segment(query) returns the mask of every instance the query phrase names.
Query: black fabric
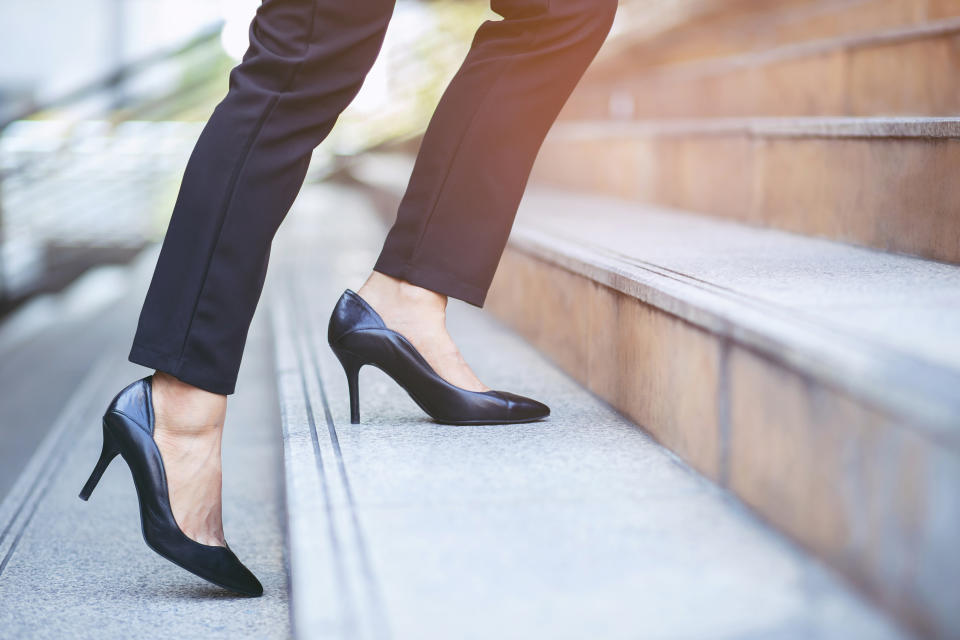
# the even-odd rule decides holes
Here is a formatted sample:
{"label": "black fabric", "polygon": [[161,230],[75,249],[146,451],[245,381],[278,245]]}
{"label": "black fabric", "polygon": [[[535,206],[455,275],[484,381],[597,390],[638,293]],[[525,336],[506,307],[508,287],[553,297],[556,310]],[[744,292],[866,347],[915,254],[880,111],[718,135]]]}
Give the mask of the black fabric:
{"label": "black fabric", "polygon": [[[302,184],[313,148],[326,137],[339,114],[355,96],[378,53],[394,7],[394,0],[266,0],[259,8],[249,30],[250,45],[240,64],[231,71],[229,92],[214,111],[192,152],[141,313],[129,359],[215,393],[233,394],[248,329],[261,294],[273,238]],[[492,6],[504,19],[483,22],[464,62],[444,94],[426,132],[406,193],[374,269],[481,307],[501,255],[532,164],[549,127],[608,32],[616,7],[616,0],[493,0]]]}

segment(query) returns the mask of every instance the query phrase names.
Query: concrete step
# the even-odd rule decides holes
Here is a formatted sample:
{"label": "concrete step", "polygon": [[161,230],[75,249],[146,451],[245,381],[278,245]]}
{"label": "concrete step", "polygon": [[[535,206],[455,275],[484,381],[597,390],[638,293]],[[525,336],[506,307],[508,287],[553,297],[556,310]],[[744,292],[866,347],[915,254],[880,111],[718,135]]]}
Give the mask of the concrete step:
{"label": "concrete step", "polygon": [[265,299],[273,324],[283,417],[293,625],[297,638],[753,638],[887,638],[902,634],[837,579],[749,514],[737,501],[685,465],[633,424],[537,353],[532,347],[481,310],[452,299],[447,322],[467,361],[487,384],[540,398],[554,409],[548,420],[524,425],[453,427],[432,423],[399,386],[378,370],[367,366],[360,373],[361,424],[350,425],[345,375],[324,340],[328,314],[345,287],[359,288],[376,256],[386,230],[368,199],[355,189],[330,184],[307,186],[277,235]]}
{"label": "concrete step", "polygon": [[[921,634],[953,638],[960,628],[957,606],[960,557],[954,549],[960,527],[960,379],[960,267],[894,255],[597,196],[533,187],[528,189],[486,306],[553,360],[555,364],[634,421],[710,479],[734,493],[760,515],[845,574],[868,595]],[[404,158],[380,158],[355,172],[380,192],[403,190],[411,166]]]}
{"label": "concrete step", "polygon": [[[110,304],[112,315],[69,313],[69,305],[60,308],[69,326],[32,331],[32,327],[6,325],[0,333],[0,403],[3,407],[3,465],[16,453],[19,476],[0,501],[0,637],[5,639],[202,638],[288,638],[290,633],[284,546],[280,429],[270,335],[262,313],[252,325],[236,394],[230,401],[224,435],[224,521],[228,542],[264,583],[265,596],[258,599],[235,597],[159,557],[143,543],[136,492],[127,467],[119,458],[111,464],[88,503],[76,497],[99,455],[102,442],[100,417],[115,393],[130,382],[151,372],[125,360],[158,248],[152,247],[131,273],[116,282],[124,288]],[[60,333],[72,335],[78,342],[94,342],[99,348],[93,356],[79,346],[48,352],[61,344]],[[73,371],[55,371],[66,364],[72,369],[82,353],[88,353],[85,375],[74,378]],[[38,431],[42,437],[28,451],[26,437],[11,434],[15,431]],[[28,352],[42,356],[36,341],[48,341],[46,358],[25,359]],[[15,370],[34,387],[14,383]],[[79,293],[87,299],[91,292],[88,287]],[[35,322],[42,314],[35,312],[28,317]],[[46,372],[46,379],[38,382],[37,375]]]}
{"label": "concrete step", "polygon": [[[686,3],[685,11],[666,12],[661,3],[621,2],[619,20],[623,23],[615,29],[589,73],[590,80],[614,77],[626,68],[641,69],[767,50],[782,46],[845,36],[864,36],[875,32],[916,25],[960,15],[960,8],[954,0],[794,0],[772,3],[761,0],[727,0],[711,3],[702,1]],[[661,28],[654,31],[650,23]]]}
{"label": "concrete step", "polygon": [[898,115],[948,116],[960,113],[960,80],[957,41],[960,36],[960,17],[955,16],[914,25],[780,46],[768,50],[633,71],[629,58],[608,66],[617,73],[591,73],[572,94],[561,114],[562,119],[693,117],[800,116],[835,115],[855,116]]}
{"label": "concrete step", "polygon": [[960,118],[758,118],[754,119],[706,119],[628,122],[599,121],[557,124],[548,135],[534,168],[533,179],[542,183],[595,192],[702,213],[738,221],[949,262],[960,262],[960,183],[952,174],[960,159]]}

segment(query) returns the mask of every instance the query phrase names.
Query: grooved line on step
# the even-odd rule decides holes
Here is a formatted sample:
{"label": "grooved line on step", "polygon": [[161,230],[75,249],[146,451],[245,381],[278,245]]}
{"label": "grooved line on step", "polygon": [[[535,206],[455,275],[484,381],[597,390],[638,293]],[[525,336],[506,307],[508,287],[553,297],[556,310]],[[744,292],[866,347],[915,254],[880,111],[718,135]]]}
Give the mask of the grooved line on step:
{"label": "grooved line on step", "polygon": [[[373,615],[376,632],[379,637],[390,637],[388,625],[384,615],[384,606],[382,596],[372,569],[369,552],[356,509],[353,493],[343,457],[335,424],[330,408],[329,401],[324,384],[324,379],[317,352],[320,347],[317,342],[313,324],[308,321],[304,323],[310,361],[319,390],[330,439],[347,502],[356,546],[366,589],[366,595],[369,602],[369,610]],[[311,297],[301,295],[300,300],[311,300]]]}
{"label": "grooved line on step", "polygon": [[327,482],[313,406],[310,399],[310,393],[307,383],[307,373],[303,353],[304,349],[309,347],[309,342],[306,338],[301,326],[301,321],[296,312],[294,288],[292,284],[293,278],[288,276],[287,281],[291,283],[289,287],[289,303],[286,305],[289,313],[292,340],[297,360],[297,365],[300,376],[305,408],[311,435],[311,442],[314,452],[323,495],[335,572],[337,581],[340,585],[340,595],[342,600],[345,628],[356,623],[356,610],[351,591],[348,586],[345,568],[343,562],[343,548],[336,530],[335,521],[330,496],[330,490]]}

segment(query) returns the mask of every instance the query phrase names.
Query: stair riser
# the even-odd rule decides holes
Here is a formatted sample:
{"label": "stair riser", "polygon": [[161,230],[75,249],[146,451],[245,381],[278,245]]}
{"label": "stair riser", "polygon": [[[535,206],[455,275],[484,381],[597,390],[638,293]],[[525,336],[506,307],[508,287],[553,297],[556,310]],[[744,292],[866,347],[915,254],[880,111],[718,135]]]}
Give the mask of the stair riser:
{"label": "stair riser", "polygon": [[671,136],[633,134],[618,136],[565,136],[560,128],[545,141],[533,171],[533,179],[543,183],[597,192],[870,247],[960,263],[960,183],[953,174],[960,163],[960,139],[837,138],[766,137],[747,134]]}
{"label": "stair riser", "polygon": [[953,594],[942,590],[960,570],[960,556],[954,552],[954,533],[960,525],[960,506],[952,488],[960,485],[960,456],[919,436],[901,418],[876,409],[858,399],[799,373],[781,362],[693,324],[511,245],[506,251],[485,306],[535,344],[568,373],[653,434],[660,441],[708,477],[730,489],[765,518],[845,574],[906,623],[924,634],[946,637],[960,625]]}
{"label": "stair riser", "polygon": [[636,43],[622,53],[612,52],[609,57],[602,56],[588,74],[591,80],[619,76],[624,68],[639,69],[756,52],[800,43],[847,36],[862,35],[954,17],[960,13],[960,6],[953,0],[821,0],[791,3],[743,2],[735,4],[714,15],[700,19],[656,37]]}
{"label": "stair riser", "polygon": [[960,110],[960,33],[956,29],[946,32],[934,32],[915,39],[888,40],[882,38],[868,44],[849,45],[775,59],[759,57],[753,62],[741,58],[741,63],[718,66],[698,73],[688,65],[646,74],[625,74],[623,69],[612,81],[585,80],[569,99],[561,114],[562,119],[604,118],[609,116],[642,118],[665,117],[709,117],[846,115],[853,116],[890,115],[956,115]]}

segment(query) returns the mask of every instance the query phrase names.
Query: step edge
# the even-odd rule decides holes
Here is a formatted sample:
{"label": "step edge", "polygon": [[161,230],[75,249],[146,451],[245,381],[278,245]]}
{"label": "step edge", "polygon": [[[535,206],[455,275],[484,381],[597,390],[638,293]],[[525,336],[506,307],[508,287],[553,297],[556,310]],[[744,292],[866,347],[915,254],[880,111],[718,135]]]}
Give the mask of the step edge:
{"label": "step edge", "polygon": [[[510,247],[630,296],[713,334],[742,345],[810,377],[820,380],[906,418],[910,428],[954,450],[960,450],[960,434],[956,427],[960,409],[960,397],[948,390],[960,388],[960,374],[940,366],[925,362],[888,348],[874,346],[864,339],[818,323],[771,317],[769,309],[780,309],[773,304],[762,310],[751,310],[733,296],[721,293],[716,285],[686,280],[679,273],[666,274],[654,265],[641,266],[607,251],[562,238],[539,229],[529,228],[519,220],[510,239]],[[917,386],[917,370],[946,381],[944,390]],[[914,376],[901,373],[904,367],[908,367]]]}
{"label": "step edge", "polygon": [[714,136],[768,138],[875,139],[960,139],[960,117],[884,117],[805,116],[801,117],[761,117],[677,118],[625,120],[615,119],[595,119],[558,122],[550,130],[548,139],[571,140],[577,141],[629,137],[697,137]]}

